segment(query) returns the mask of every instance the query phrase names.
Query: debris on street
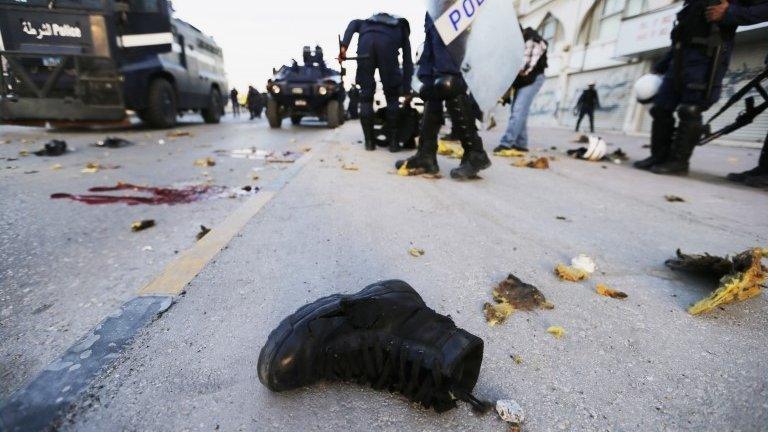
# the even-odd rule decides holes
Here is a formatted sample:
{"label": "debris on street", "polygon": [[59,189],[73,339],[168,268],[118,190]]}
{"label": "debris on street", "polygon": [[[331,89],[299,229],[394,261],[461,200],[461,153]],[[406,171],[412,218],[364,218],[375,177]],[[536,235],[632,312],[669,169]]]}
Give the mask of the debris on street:
{"label": "debris on street", "polygon": [[207,158],[198,159],[194,161],[193,165],[197,167],[212,167],[216,165],[216,162],[214,158],[210,157],[205,157]]}
{"label": "debris on street", "polygon": [[536,309],[553,309],[555,306],[548,302],[543,294],[534,286],[524,282],[510,273],[492,292],[493,298],[495,304],[485,303],[483,309],[486,320],[491,327],[502,323],[516,310],[529,311]]}
{"label": "debris on street", "polygon": [[88,162],[82,170],[81,168],[81,173],[91,174],[97,172],[101,170],[110,169],[117,169],[121,167],[118,165],[103,165],[97,162]]}
{"label": "debris on street", "polygon": [[571,260],[571,267],[576,269],[581,270],[591,275],[593,273],[597,270],[597,266],[594,260],[590,257],[584,254],[580,254]]}
{"label": "debris on street", "polygon": [[509,399],[504,399],[496,401],[496,410],[500,418],[504,421],[515,425],[519,425],[524,422],[525,418],[524,412],[521,406],[516,401]]}
{"label": "debris on street", "polygon": [[55,164],[51,166],[51,170],[58,170],[62,169],[63,166],[60,164]]}
{"label": "debris on street", "polygon": [[565,334],[565,330],[563,327],[559,326],[550,326],[547,330],[547,332],[557,339],[561,339]]}
{"label": "debris on street", "polygon": [[151,219],[147,219],[147,220],[136,221],[131,224],[131,229],[133,232],[137,232],[142,231],[155,226],[155,220]]}
{"label": "debris on street", "polygon": [[191,132],[187,131],[179,130],[175,130],[173,131],[169,131],[166,135],[166,137],[173,138],[186,137],[190,137],[194,135]]}
{"label": "debris on street", "polygon": [[266,162],[271,163],[293,163],[297,161],[301,156],[301,154],[295,152],[289,151],[285,151],[278,154],[273,153],[269,154],[266,158]]}
{"label": "debris on street", "polygon": [[437,153],[444,156],[455,159],[460,159],[463,157],[464,151],[463,147],[457,142],[440,139],[438,142],[438,149]]}
{"label": "debris on street", "polygon": [[528,154],[519,150],[513,149],[503,149],[492,153],[496,156],[503,157],[507,157],[511,158],[516,157],[524,157]]}
{"label": "debris on street", "polygon": [[693,315],[697,315],[708,312],[723,305],[746,300],[759,295],[766,282],[766,267],[762,265],[762,259],[768,257],[768,249],[754,248],[738,254],[732,258],[713,256],[708,254],[698,255],[694,254],[690,255],[684,254],[678,249],[677,258],[668,260],[664,263],[671,269],[702,276],[718,283],[717,289],[709,296],[701,300],[689,308],[688,312]]}
{"label": "debris on street", "polygon": [[[68,199],[92,205],[123,203],[129,205],[160,205],[165,204],[170,205],[192,203],[221,192],[223,188],[215,186],[206,185],[190,186],[178,189],[141,186],[120,182],[116,186],[106,187],[95,187],[88,190],[93,194],[77,195],[65,193],[56,193],[51,195],[51,199]],[[123,195],[101,195],[102,192],[130,191],[144,193],[149,196]]]}
{"label": "debris on street", "polygon": [[686,200],[681,197],[674,195],[665,195],[665,197],[666,201],[671,203],[680,202],[686,202],[684,201]]}
{"label": "debris on street", "polygon": [[198,241],[200,240],[208,234],[211,230],[211,229],[203,225],[200,226],[200,230],[196,235],[196,240]]}
{"label": "debris on street", "polygon": [[273,152],[255,148],[254,146],[249,148],[237,149],[227,152],[226,150],[218,150],[214,152],[221,155],[221,153],[225,154],[229,153],[230,157],[239,159],[260,160],[266,160],[267,157],[273,154]]}
{"label": "debris on street", "polygon": [[133,145],[134,143],[128,140],[122,138],[116,137],[108,137],[103,140],[98,141],[93,145],[97,147],[116,148],[121,148]]}
{"label": "debris on street", "polygon": [[359,169],[360,168],[356,165],[351,163],[345,163],[340,167],[344,170],[349,171],[358,171]]}
{"label": "debris on street", "polygon": [[597,284],[596,291],[599,295],[616,299],[625,299],[629,296],[625,293],[620,291],[613,290],[604,284]]}
{"label": "debris on street", "polygon": [[43,149],[34,152],[35,155],[40,156],[60,156],[64,154],[68,151],[67,142],[60,140],[52,140],[45,144]]}
{"label": "debris on street", "polygon": [[536,169],[549,169],[549,158],[545,157],[539,157],[535,159],[520,158],[513,162],[511,166],[520,167],[524,167]]}
{"label": "debris on street", "polygon": [[589,278],[590,274],[583,270],[575,268],[571,266],[567,266],[563,264],[558,264],[555,269],[556,275],[562,280],[573,282],[577,282],[585,280]]}
{"label": "debris on street", "polygon": [[595,162],[603,160],[606,156],[607,152],[607,144],[603,138],[595,136],[589,136],[587,139],[588,146],[566,151],[568,155],[578,159],[581,159]]}
{"label": "debris on street", "polygon": [[523,359],[522,356],[518,355],[515,355],[511,356],[512,360],[518,365],[523,363]]}
{"label": "debris on street", "polygon": [[424,249],[416,248],[410,248],[408,251],[411,256],[416,257],[420,257],[424,255],[425,255],[425,253]]}

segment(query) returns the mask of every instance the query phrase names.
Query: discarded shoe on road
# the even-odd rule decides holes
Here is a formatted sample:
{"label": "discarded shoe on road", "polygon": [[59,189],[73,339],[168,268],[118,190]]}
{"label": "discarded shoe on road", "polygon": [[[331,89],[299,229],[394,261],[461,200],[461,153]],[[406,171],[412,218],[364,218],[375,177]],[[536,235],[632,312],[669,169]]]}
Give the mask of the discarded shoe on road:
{"label": "discarded shoe on road", "polygon": [[441,413],[456,407],[457,400],[465,401],[478,410],[485,410],[490,406],[471,395],[481,368],[484,345],[482,339],[456,327],[452,320],[428,308],[418,293],[404,281],[391,280],[372,284],[353,296],[338,294],[323,298],[304,306],[282,321],[270,335],[259,356],[258,371],[260,381],[271,390],[277,392],[292,390],[322,381],[343,381],[369,385],[374,389],[400,393],[412,401]]}

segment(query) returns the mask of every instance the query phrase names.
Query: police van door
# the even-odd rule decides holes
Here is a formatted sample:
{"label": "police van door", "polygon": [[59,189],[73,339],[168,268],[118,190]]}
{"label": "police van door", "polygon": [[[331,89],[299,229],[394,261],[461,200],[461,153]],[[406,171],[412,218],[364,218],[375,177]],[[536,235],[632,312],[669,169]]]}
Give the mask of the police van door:
{"label": "police van door", "polygon": [[123,53],[131,57],[171,52],[173,37],[171,30],[170,8],[167,0],[118,0],[114,2],[118,35],[117,39],[117,46],[123,49]]}

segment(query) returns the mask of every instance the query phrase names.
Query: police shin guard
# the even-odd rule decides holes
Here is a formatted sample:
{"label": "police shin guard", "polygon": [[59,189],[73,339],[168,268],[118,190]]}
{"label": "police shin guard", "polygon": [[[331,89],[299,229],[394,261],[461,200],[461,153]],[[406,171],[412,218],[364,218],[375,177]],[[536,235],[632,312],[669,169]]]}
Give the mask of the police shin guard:
{"label": "police shin guard", "polygon": [[651,130],[651,155],[647,158],[634,163],[635,168],[646,170],[650,170],[652,166],[661,163],[665,161],[668,155],[675,132],[675,120],[672,111],[667,110],[655,107],[650,110],[653,120]]}
{"label": "police shin guard", "polygon": [[679,124],[670,148],[669,154],[665,162],[654,165],[650,170],[656,174],[687,174],[689,167],[689,161],[694,149],[700,140],[704,131],[701,108],[695,105],[681,105],[678,109]]}
{"label": "police shin guard", "polygon": [[469,179],[476,178],[479,171],[486,169],[491,166],[491,162],[483,147],[482,140],[478,134],[473,113],[471,101],[465,92],[463,91],[446,101],[447,110],[451,119],[453,129],[458,138],[461,142],[464,152],[459,166],[451,171],[451,177],[455,179]]}
{"label": "police shin guard", "polygon": [[400,151],[399,137],[398,118],[398,110],[389,110],[389,108],[386,112],[386,124],[387,132],[388,148],[391,153],[395,153]]}
{"label": "police shin guard", "polygon": [[259,356],[258,375],[263,385],[276,392],[298,389],[322,381],[353,382],[373,388],[402,394],[410,400],[440,413],[455,408],[458,400],[464,401],[481,410],[489,406],[471,395],[481,368],[484,344],[481,339],[457,327],[451,319],[428,308],[418,293],[404,281],[390,280],[371,285],[354,295],[331,295],[304,306],[282,321],[270,335]]}
{"label": "police shin guard", "polygon": [[377,148],[374,139],[374,119],[369,116],[360,116],[360,123],[363,131],[364,139],[364,143],[365,149],[369,151],[373,151]]}
{"label": "police shin guard", "polygon": [[424,106],[424,112],[419,139],[419,145],[415,155],[405,160],[400,160],[396,162],[396,168],[401,169],[403,165],[406,165],[407,169],[430,174],[435,174],[439,172],[439,168],[436,157],[437,153],[437,144],[438,134],[442,124],[442,101],[438,100],[426,100]]}

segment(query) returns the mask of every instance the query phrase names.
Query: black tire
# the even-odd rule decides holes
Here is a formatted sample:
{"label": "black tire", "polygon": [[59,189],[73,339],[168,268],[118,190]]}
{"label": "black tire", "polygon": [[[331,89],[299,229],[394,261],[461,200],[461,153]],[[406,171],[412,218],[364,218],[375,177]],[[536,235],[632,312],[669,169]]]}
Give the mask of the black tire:
{"label": "black tire", "polygon": [[150,126],[163,129],[172,127],[176,125],[176,118],[178,114],[176,96],[174,88],[170,82],[162,78],[154,79],[150,84],[148,98],[148,107],[144,110],[143,115]]}
{"label": "black tire", "polygon": [[280,115],[280,108],[278,102],[271,98],[267,101],[266,114],[270,127],[274,129],[280,128],[282,123],[282,119]]}
{"label": "black tire", "polygon": [[326,113],[328,127],[333,129],[339,127],[342,123],[342,117],[343,117],[339,101],[337,100],[332,100],[327,103],[326,109],[327,115]]}
{"label": "black tire", "polygon": [[291,123],[295,126],[297,126],[301,124],[302,117],[300,116],[291,116]]}
{"label": "black tire", "polygon": [[201,110],[201,114],[205,122],[209,124],[219,124],[222,116],[223,107],[222,106],[222,97],[219,89],[213,88],[210,93],[207,107]]}

